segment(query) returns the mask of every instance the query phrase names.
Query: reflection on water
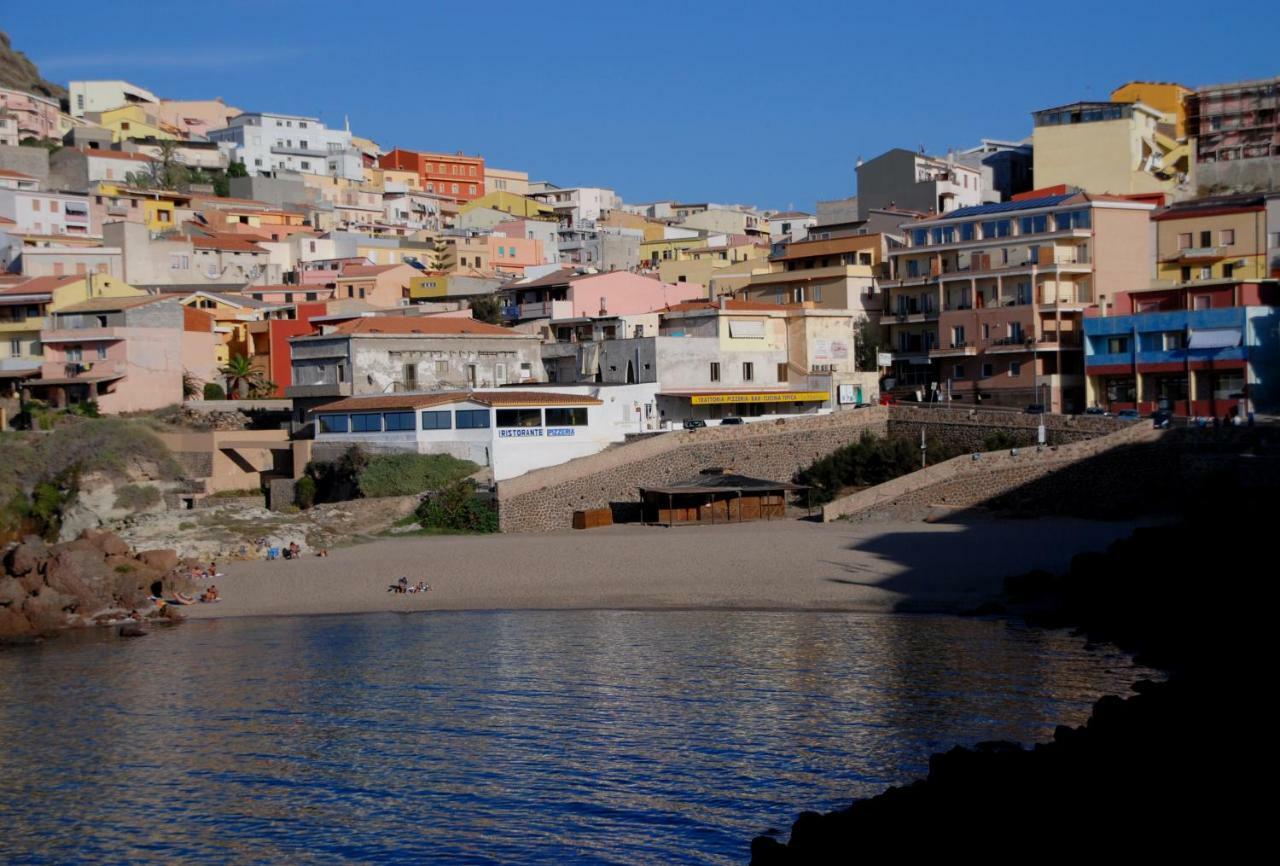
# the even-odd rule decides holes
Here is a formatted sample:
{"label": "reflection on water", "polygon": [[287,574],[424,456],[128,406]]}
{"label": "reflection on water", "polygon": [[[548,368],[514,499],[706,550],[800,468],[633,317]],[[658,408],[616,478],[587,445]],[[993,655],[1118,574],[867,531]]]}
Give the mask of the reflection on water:
{"label": "reflection on water", "polygon": [[512,612],[203,621],[128,642],[83,637],[0,653],[0,861],[372,862],[745,862],[751,837],[770,828],[786,829],[801,809],[829,809],[924,773],[930,752],[984,739],[1041,740],[1060,722],[1079,723],[1100,694],[1123,691],[1143,673],[1118,654],[1085,652],[1081,639],[992,622],[914,616],[746,612]]}

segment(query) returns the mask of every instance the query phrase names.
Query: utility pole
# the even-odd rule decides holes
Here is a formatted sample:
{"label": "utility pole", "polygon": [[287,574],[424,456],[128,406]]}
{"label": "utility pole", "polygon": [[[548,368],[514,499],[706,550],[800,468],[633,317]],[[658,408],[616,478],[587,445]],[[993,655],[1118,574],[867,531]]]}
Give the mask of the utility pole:
{"label": "utility pole", "polygon": [[925,469],[927,464],[926,451],[927,451],[925,427],[922,425],[920,433],[921,469]]}

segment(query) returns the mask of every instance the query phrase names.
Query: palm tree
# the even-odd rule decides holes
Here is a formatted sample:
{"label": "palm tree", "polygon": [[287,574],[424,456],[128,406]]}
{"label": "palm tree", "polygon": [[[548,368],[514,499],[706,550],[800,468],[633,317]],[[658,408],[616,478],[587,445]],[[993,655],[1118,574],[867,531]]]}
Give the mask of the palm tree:
{"label": "palm tree", "polygon": [[182,380],[183,396],[184,400],[193,399],[201,395],[202,391],[202,381],[188,371],[184,370]]}
{"label": "palm tree", "polygon": [[254,366],[251,360],[245,356],[238,354],[231,358],[229,362],[220,369],[220,373],[227,379],[227,395],[232,398],[243,398],[257,388],[263,380],[263,375],[260,369]]}

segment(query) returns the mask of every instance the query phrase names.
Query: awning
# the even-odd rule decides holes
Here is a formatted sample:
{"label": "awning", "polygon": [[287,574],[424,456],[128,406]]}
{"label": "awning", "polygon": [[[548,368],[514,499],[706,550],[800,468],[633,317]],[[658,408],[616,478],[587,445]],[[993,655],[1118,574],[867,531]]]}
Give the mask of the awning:
{"label": "awning", "polygon": [[659,396],[686,398],[690,400],[691,405],[750,403],[824,402],[830,399],[830,394],[826,391],[762,392],[758,391],[748,392],[723,391],[719,392],[660,392]]}
{"label": "awning", "polygon": [[1239,329],[1206,329],[1202,330],[1192,330],[1188,345],[1188,349],[1210,349],[1227,348],[1239,346],[1241,342],[1242,334]]}

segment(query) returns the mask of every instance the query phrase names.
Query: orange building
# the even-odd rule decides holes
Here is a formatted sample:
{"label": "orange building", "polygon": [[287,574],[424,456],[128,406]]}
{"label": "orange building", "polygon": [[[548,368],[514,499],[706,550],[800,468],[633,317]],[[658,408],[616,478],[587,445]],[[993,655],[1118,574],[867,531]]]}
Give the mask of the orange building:
{"label": "orange building", "polygon": [[385,169],[415,171],[419,177],[422,189],[426,192],[449,197],[459,202],[467,202],[485,195],[485,170],[483,157],[463,155],[461,151],[454,154],[426,153],[396,148],[381,156],[378,163],[379,167]]}

